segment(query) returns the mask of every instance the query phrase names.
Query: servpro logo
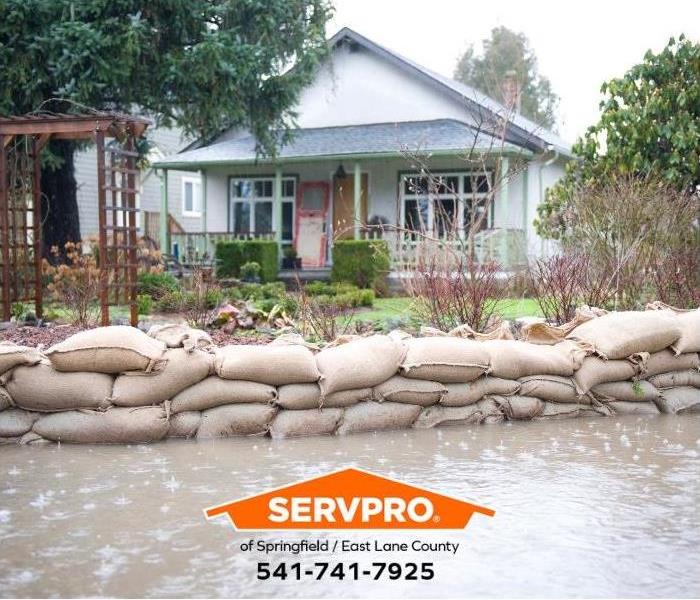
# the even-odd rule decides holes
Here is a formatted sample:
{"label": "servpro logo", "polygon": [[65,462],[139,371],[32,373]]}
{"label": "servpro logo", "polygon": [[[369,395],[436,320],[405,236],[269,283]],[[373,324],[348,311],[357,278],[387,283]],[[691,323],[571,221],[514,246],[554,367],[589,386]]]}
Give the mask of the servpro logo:
{"label": "servpro logo", "polygon": [[464,529],[475,512],[491,517],[496,513],[491,509],[447,496],[355,468],[348,468],[249,497],[205,509],[206,518],[212,518],[227,515],[236,530],[366,529]]}

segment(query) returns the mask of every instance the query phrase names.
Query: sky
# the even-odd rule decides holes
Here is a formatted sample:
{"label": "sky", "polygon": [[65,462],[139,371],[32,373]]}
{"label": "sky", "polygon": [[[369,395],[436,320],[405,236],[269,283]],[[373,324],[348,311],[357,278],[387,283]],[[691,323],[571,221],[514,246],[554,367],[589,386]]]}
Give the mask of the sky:
{"label": "sky", "polygon": [[538,59],[540,73],[548,77],[560,99],[558,114],[558,131],[563,138],[571,143],[598,119],[601,83],[615,77],[620,77],[632,66],[642,61],[646,50],[661,51],[671,37],[683,33],[692,40],[700,41],[700,0],[589,0],[567,1],[533,0],[529,1],[499,0],[333,0],[336,10],[328,29],[329,35],[346,25],[376,42],[444,75],[452,76],[458,58],[472,42],[479,48],[481,40],[489,36],[491,29],[502,25],[526,35]]}

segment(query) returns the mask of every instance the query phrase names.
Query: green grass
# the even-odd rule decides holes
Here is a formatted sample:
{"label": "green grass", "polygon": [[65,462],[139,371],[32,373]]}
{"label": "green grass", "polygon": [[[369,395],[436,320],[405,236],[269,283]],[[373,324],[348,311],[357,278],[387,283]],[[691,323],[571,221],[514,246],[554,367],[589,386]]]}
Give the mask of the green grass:
{"label": "green grass", "polygon": [[[357,311],[353,320],[372,321],[378,321],[382,322],[392,319],[409,318],[414,315],[411,306],[411,299],[407,297],[396,297],[392,298],[377,298],[372,309]],[[530,298],[509,298],[500,301],[496,309],[503,319],[510,320],[525,316],[541,316],[541,312],[535,300]]]}

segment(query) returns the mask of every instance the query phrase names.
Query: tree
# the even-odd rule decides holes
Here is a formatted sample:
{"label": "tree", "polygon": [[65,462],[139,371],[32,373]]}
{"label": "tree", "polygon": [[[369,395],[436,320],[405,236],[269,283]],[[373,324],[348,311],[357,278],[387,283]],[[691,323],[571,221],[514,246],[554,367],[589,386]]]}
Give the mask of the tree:
{"label": "tree", "polygon": [[550,80],[538,73],[537,59],[526,36],[521,33],[516,33],[505,27],[501,26],[492,29],[490,38],[482,40],[482,52],[478,56],[473,45],[469,47],[459,60],[453,78],[476,88],[497,100],[502,98],[502,84],[508,73],[514,71],[521,90],[521,113],[543,127],[552,129],[556,122],[555,113],[559,100],[558,96],[553,92]]}
{"label": "tree", "polygon": [[[277,144],[287,137],[294,118],[292,108],[301,89],[309,82],[318,63],[326,53],[325,25],[332,11],[329,0],[175,0],[167,3],[142,0],[0,0],[0,115],[24,114],[45,107],[57,112],[68,112],[82,105],[96,109],[146,112],[158,125],[181,127],[186,134],[207,138],[229,127],[246,126],[258,137],[261,153],[273,154]],[[80,239],[73,161],[76,145],[68,141],[52,141],[49,148],[51,158],[42,165],[42,188],[45,198],[44,240],[46,249]]]}
{"label": "tree", "polygon": [[672,38],[665,49],[657,55],[647,51],[643,62],[633,67],[623,77],[612,80],[602,85],[601,116],[599,122],[589,128],[573,147],[573,152],[581,159],[569,164],[565,177],[548,191],[546,199],[538,208],[538,219],[535,224],[541,236],[560,239],[568,235],[566,214],[573,200],[581,191],[612,184],[623,175],[660,179],[680,192],[696,193],[700,182],[700,45],[681,36],[676,40]]}

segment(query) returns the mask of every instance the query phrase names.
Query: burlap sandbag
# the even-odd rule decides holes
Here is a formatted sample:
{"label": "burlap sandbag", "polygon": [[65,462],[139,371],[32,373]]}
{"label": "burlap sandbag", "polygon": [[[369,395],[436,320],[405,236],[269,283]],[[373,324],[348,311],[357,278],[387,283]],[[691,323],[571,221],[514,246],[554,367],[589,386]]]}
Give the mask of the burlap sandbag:
{"label": "burlap sandbag", "polygon": [[373,399],[379,402],[388,401],[399,402],[427,406],[438,403],[448,391],[445,386],[437,382],[415,379],[411,379],[397,375],[373,388]]}
{"label": "burlap sandbag", "polygon": [[365,338],[360,338],[333,348],[326,348],[316,355],[316,363],[321,374],[320,386],[323,397],[335,392],[345,390],[372,387],[379,384],[388,379],[396,373],[405,353],[405,347],[401,344],[384,335],[375,335]]}
{"label": "burlap sandbag", "polygon": [[637,401],[609,401],[604,404],[611,410],[613,415],[658,415],[660,411],[657,407],[654,402],[648,401],[639,402]]}
{"label": "burlap sandbag", "polygon": [[167,437],[184,438],[193,438],[196,434],[201,421],[201,412],[197,411],[185,411],[170,416],[169,423],[169,427]]}
{"label": "burlap sandbag", "polygon": [[248,381],[223,379],[215,375],[207,377],[200,382],[185,389],[172,398],[170,410],[174,414],[186,411],[199,411],[227,404],[254,403],[270,404],[276,397],[278,391],[270,385]]}
{"label": "burlap sandbag", "polygon": [[676,355],[670,350],[663,350],[663,351],[651,354],[646,361],[641,377],[647,379],[659,374],[690,369],[696,369],[700,368],[700,359],[698,353],[688,353]]}
{"label": "burlap sandbag", "polygon": [[543,411],[532,420],[553,420],[566,419],[578,417],[601,416],[610,416],[613,412],[604,406],[596,406],[573,403],[557,403],[545,401],[545,405]]}
{"label": "burlap sandbag", "polygon": [[270,436],[276,439],[281,438],[329,434],[333,434],[343,414],[343,408],[316,408],[303,410],[280,410],[270,425]]}
{"label": "burlap sandbag", "polygon": [[681,337],[671,345],[671,349],[677,354],[693,352],[700,352],[700,309],[692,311],[677,313],[676,316],[677,323],[681,331]]}
{"label": "burlap sandbag", "polygon": [[591,392],[595,398],[601,401],[608,400],[615,400],[631,402],[652,402],[656,400],[660,394],[658,389],[648,381],[620,381],[600,384],[593,387]]}
{"label": "burlap sandbag", "polygon": [[481,422],[485,424],[494,424],[502,422],[505,418],[505,416],[498,403],[491,396],[487,396],[475,404],[482,415]]}
{"label": "burlap sandbag", "polygon": [[584,395],[597,385],[610,382],[629,380],[636,378],[639,372],[639,365],[627,360],[604,360],[598,357],[592,356],[586,358],[581,366],[574,375],[574,380],[577,391],[580,395]]}
{"label": "burlap sandbag", "polygon": [[37,419],[39,415],[35,413],[16,408],[10,408],[0,412],[0,437],[20,437],[30,430]]}
{"label": "burlap sandbag", "polygon": [[469,383],[449,383],[444,385],[448,392],[441,399],[440,404],[447,407],[459,407],[474,404],[488,394],[509,395],[517,393],[521,387],[519,381],[508,380],[496,377],[487,376],[483,376]]}
{"label": "burlap sandbag", "polygon": [[508,420],[529,420],[541,414],[544,409],[545,402],[539,398],[519,395],[507,396],[502,396],[494,395],[488,397],[495,401]]}
{"label": "burlap sandbag", "polygon": [[490,359],[489,352],[485,349],[485,344],[495,342],[479,342],[472,340],[449,337],[428,337],[424,338],[413,338],[405,342],[408,350],[401,366],[401,373],[409,378],[420,379],[450,383],[471,382],[489,371]]}
{"label": "burlap sandbag", "polygon": [[340,435],[357,432],[407,428],[412,426],[421,411],[421,406],[394,402],[386,402],[380,403],[371,401],[358,404],[345,409],[336,433]]}
{"label": "burlap sandbag", "polygon": [[684,386],[662,390],[661,395],[656,401],[656,405],[662,413],[675,414],[679,414],[700,412],[700,389],[688,386]]}
{"label": "burlap sandbag", "polygon": [[679,339],[682,333],[675,314],[670,311],[630,311],[609,313],[581,324],[567,335],[567,339],[577,340],[591,345],[595,352],[604,358],[611,359],[622,359],[639,352],[656,352],[668,347]]}
{"label": "burlap sandbag", "polygon": [[586,355],[586,351],[577,344],[570,341],[565,341],[552,346],[531,344],[523,341],[494,340],[482,342],[483,347],[490,353],[491,375],[507,379],[519,379],[526,376],[547,374],[551,375],[570,376],[581,364]]}
{"label": "burlap sandbag", "polygon": [[185,324],[167,324],[163,325],[154,325],[148,330],[147,334],[151,337],[162,342],[169,348],[183,348],[189,352],[196,348],[205,349],[213,347],[213,342],[209,334],[205,330],[191,328]]}
{"label": "burlap sandbag", "polygon": [[268,430],[269,425],[277,411],[275,407],[263,404],[253,403],[249,404],[237,404],[220,406],[203,411],[201,421],[196,435],[197,439],[239,436],[264,435]]}
{"label": "burlap sandbag", "polygon": [[372,393],[371,388],[338,391],[322,398],[319,384],[291,384],[279,387],[277,391],[277,397],[274,403],[281,408],[292,410],[300,410],[317,409],[321,407],[328,408],[340,408],[350,406],[362,401],[371,399]]}
{"label": "burlap sandbag", "polygon": [[676,387],[684,387],[688,386],[693,387],[700,388],[700,372],[695,369],[686,369],[688,370],[676,371],[655,375],[649,378],[649,382],[657,388],[662,389]]}
{"label": "burlap sandbag", "polygon": [[49,445],[55,443],[50,440],[44,438],[33,431],[29,431],[22,436],[17,442],[21,445]]}
{"label": "burlap sandbag", "polygon": [[208,376],[212,370],[214,357],[210,352],[195,348],[189,351],[183,348],[168,349],[164,356],[167,361],[162,369],[156,372],[148,373],[131,371],[118,376],[115,381],[112,393],[112,400],[115,405],[122,406],[143,406],[161,403],[176,396],[181,391],[200,382]]}
{"label": "burlap sandbag", "polygon": [[163,357],[165,350],[165,344],[130,326],[109,326],[82,331],[51,347],[46,354],[56,370],[70,372],[82,371],[114,374],[129,371],[151,371],[160,369],[163,365]]}
{"label": "burlap sandbag", "polygon": [[534,322],[523,325],[520,332],[521,339],[535,344],[552,345],[563,341],[570,332],[583,323],[599,316],[607,314],[607,311],[595,307],[581,306],[576,309],[574,318],[570,321],[561,325],[556,326],[543,322]]}
{"label": "burlap sandbag", "polygon": [[5,388],[0,387],[0,411],[4,410],[12,406],[12,401],[11,397]]}
{"label": "burlap sandbag", "polygon": [[484,417],[481,411],[475,404],[464,406],[448,406],[436,405],[423,408],[413,425],[414,428],[423,429],[431,428],[441,425],[456,425],[477,424],[481,422]]}
{"label": "burlap sandbag", "polygon": [[570,377],[563,377],[555,375],[534,375],[520,378],[520,394],[524,396],[530,396],[553,402],[574,403],[583,403],[590,404],[590,398],[578,394],[574,380]]}
{"label": "burlap sandbag", "polygon": [[30,365],[37,364],[41,359],[41,353],[35,348],[17,345],[9,342],[0,342],[0,376],[15,367],[21,365]]}
{"label": "burlap sandbag", "polygon": [[313,354],[310,350],[302,346],[290,345],[276,345],[272,344],[267,346],[244,345],[230,345],[217,349],[215,364],[216,372],[221,378],[252,381],[275,386],[296,383],[309,383],[316,382],[320,376]]}
{"label": "burlap sandbag", "polygon": [[17,406],[30,410],[46,412],[80,409],[105,409],[111,407],[113,377],[104,373],[74,372],[60,372],[55,370],[47,360],[33,366],[19,366],[2,378],[8,391]]}
{"label": "burlap sandbag", "polygon": [[45,415],[39,418],[33,427],[34,431],[43,437],[55,441],[71,443],[137,443],[157,441],[165,437],[169,426],[163,407],[140,407],[138,408],[112,408],[104,412],[82,410],[78,411],[69,411]]}

